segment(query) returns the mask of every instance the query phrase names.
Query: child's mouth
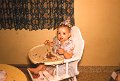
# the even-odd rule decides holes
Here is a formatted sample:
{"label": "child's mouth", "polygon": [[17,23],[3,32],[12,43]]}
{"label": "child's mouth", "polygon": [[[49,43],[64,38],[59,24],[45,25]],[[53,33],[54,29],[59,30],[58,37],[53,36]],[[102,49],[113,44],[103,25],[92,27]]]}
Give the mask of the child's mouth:
{"label": "child's mouth", "polygon": [[63,40],[63,38],[60,38],[60,40]]}

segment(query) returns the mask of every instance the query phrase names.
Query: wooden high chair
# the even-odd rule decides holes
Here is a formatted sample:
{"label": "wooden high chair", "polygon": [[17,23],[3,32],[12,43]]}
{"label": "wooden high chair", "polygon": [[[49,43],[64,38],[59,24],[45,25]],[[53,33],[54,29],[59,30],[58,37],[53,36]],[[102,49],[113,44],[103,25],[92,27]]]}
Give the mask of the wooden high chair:
{"label": "wooden high chair", "polygon": [[[73,55],[71,59],[64,59],[54,54],[52,55],[54,55],[58,58],[57,59],[56,61],[44,60],[43,57],[44,59],[44,55],[41,54],[46,53],[47,53],[48,50],[46,50],[47,47],[47,49],[49,48],[44,45],[44,44],[36,46],[31,49],[30,50],[28,54],[29,58],[31,61],[32,62],[35,64],[40,63],[44,63],[46,65],[52,65],[56,66],[56,70],[54,74],[54,76],[50,75],[47,71],[41,71],[39,72],[40,76],[39,78],[33,78],[33,77],[30,71],[28,69],[28,72],[30,75],[33,81],[59,81],[64,79],[68,79],[66,78],[70,79],[68,80],[71,81],[71,79],[68,78],[72,77],[73,77],[72,80],[72,81],[77,81],[76,75],[80,74],[79,73],[78,69],[77,66],[78,68],[78,63],[81,59],[83,53],[84,45],[84,41],[83,39],[79,28],[75,26],[73,26],[71,30],[71,37],[75,46],[74,50],[73,51]],[[75,75],[73,76],[71,76],[68,74],[69,70],[69,63],[70,63],[73,62],[75,67],[74,66],[75,71]],[[65,74],[61,75],[60,76],[58,70],[63,68],[59,68],[60,63],[61,64],[65,64],[66,66],[66,70]],[[40,51],[41,50],[43,51]]]}

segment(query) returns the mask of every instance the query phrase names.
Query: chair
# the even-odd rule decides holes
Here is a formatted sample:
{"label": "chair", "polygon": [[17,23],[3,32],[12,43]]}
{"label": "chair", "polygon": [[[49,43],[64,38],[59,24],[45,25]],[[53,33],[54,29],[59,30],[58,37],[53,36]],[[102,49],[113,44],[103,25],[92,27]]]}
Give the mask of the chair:
{"label": "chair", "polygon": [[[71,30],[71,35],[73,42],[75,45],[75,47],[73,51],[74,55],[73,54],[72,58],[68,59],[64,59],[60,58],[60,60],[59,60],[54,64],[54,62],[49,62],[51,63],[43,61],[44,64],[45,62],[45,65],[49,65],[49,64],[53,65],[51,64],[55,65],[56,67],[55,75],[53,76],[46,72],[47,71],[39,72],[39,73],[41,77],[41,78],[34,79],[32,76],[31,72],[28,70],[28,72],[30,75],[33,81],[59,81],[64,79],[68,79],[66,78],[70,79],[68,80],[71,81],[71,79],[68,78],[72,77],[73,77],[72,80],[72,81],[77,81],[76,76],[77,75],[79,74],[78,68],[76,67],[78,67],[78,63],[81,59],[83,53],[84,47],[84,41],[82,37],[81,33],[78,27],[74,26],[73,26]],[[35,58],[40,56],[35,54],[38,54],[39,50],[43,50],[45,46],[43,45],[39,45],[37,46],[36,46],[31,49],[30,50],[28,54],[29,57],[31,61],[35,64],[40,63],[38,62],[42,59]],[[69,71],[68,67],[69,69],[69,63],[72,62],[73,62],[75,67],[74,66],[75,71],[75,75],[74,76],[70,76],[68,73]],[[59,64],[65,64],[66,68],[66,70],[65,74],[59,76],[59,74],[58,70],[62,68],[59,68]],[[34,56],[36,55],[36,57],[34,58],[31,57]],[[47,75],[49,76],[45,76],[45,74]],[[34,60],[37,59],[36,61]],[[45,50],[44,51],[45,53]]]}

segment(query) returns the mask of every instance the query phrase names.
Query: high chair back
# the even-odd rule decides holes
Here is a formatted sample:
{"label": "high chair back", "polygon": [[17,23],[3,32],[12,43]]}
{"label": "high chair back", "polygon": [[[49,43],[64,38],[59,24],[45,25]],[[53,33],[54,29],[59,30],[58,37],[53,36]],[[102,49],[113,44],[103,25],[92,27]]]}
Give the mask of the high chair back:
{"label": "high chair back", "polygon": [[[78,63],[80,60],[82,56],[84,47],[84,41],[81,34],[80,30],[77,26],[73,26],[71,30],[71,36],[73,43],[75,46],[74,51],[73,49],[73,54],[72,58],[68,59],[64,59],[64,60],[57,62],[59,63],[54,63],[56,64],[49,62],[51,63],[44,63],[47,65],[52,65],[52,64],[56,66],[56,69],[54,73],[54,76],[51,75],[46,71],[39,72],[39,73],[42,77],[42,79],[44,74],[44,80],[43,80],[39,77],[38,79],[34,79],[32,76],[31,72],[28,70],[29,73],[33,81],[57,81],[72,77],[75,77],[71,80],[73,81],[77,81],[76,76],[77,75],[79,74],[78,68],[76,67],[78,67]],[[36,52],[36,50],[38,50],[43,46],[44,48],[44,45],[40,45],[33,47],[29,52],[28,57],[29,55],[30,60],[35,64],[40,62],[34,60],[36,60],[36,57],[40,57],[40,55],[35,54],[39,52]],[[69,75],[69,65],[72,61],[73,62],[75,71],[75,75],[73,76]],[[59,68],[59,67],[61,64],[65,64],[66,67],[65,74],[59,75],[59,70],[63,68]]]}
{"label": "high chair back", "polygon": [[71,34],[72,40],[75,46],[74,51],[73,49],[74,57],[78,57],[76,58],[81,59],[83,53],[84,45],[84,41],[81,34],[80,30],[77,26],[73,26],[71,30]]}

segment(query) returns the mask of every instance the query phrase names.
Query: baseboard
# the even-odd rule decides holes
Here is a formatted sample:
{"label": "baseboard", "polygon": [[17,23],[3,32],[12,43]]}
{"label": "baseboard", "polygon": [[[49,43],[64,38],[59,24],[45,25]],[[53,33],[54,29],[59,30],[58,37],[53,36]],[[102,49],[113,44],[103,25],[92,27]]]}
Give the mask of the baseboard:
{"label": "baseboard", "polygon": [[120,66],[79,66],[78,70],[79,68],[79,72],[110,72],[110,73],[118,69],[120,69]]}

